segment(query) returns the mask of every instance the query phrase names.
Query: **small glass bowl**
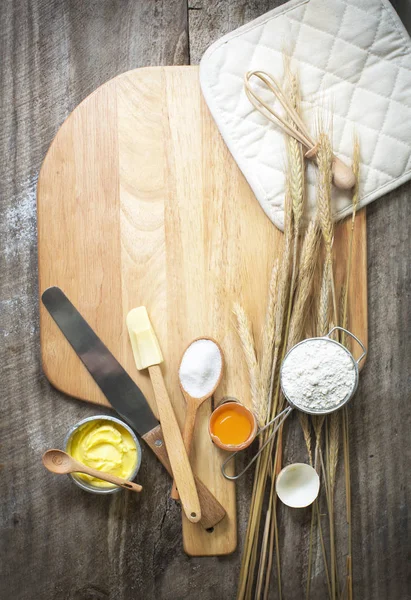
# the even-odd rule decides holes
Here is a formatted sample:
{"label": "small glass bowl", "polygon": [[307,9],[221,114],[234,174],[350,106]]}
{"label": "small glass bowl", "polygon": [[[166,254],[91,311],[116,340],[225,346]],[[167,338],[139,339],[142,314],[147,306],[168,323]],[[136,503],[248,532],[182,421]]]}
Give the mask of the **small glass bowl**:
{"label": "small glass bowl", "polygon": [[[116,423],[128,431],[132,437],[136,447],[137,455],[137,461],[133,470],[127,478],[130,481],[134,480],[140,468],[141,462],[141,447],[137,438],[133,430],[123,421],[115,417],[102,415],[91,416],[80,421],[70,428],[64,440],[64,447],[66,452],[70,454],[69,448],[70,450],[71,441],[77,429],[86,423],[93,421],[107,421]],[[107,488],[95,486],[82,479],[73,473],[68,475],[76,485],[82,489],[88,492],[103,495],[115,493],[123,489],[119,487],[107,487]]]}
{"label": "small glass bowl", "polygon": [[[258,431],[258,427],[256,419],[251,410],[235,399],[231,399],[223,402],[211,413],[208,426],[209,434],[213,443],[223,450],[230,452],[236,452],[244,449],[251,445],[255,438]],[[237,444],[224,444],[214,433],[214,422],[221,412],[230,407],[238,411],[246,417],[250,423],[251,429],[250,435],[244,442]]]}
{"label": "small glass bowl", "polygon": [[276,481],[276,492],[281,501],[286,505],[292,508],[303,508],[312,504],[318,496],[320,485],[320,479],[315,469],[309,465],[304,463],[295,463],[284,467],[278,475]]}

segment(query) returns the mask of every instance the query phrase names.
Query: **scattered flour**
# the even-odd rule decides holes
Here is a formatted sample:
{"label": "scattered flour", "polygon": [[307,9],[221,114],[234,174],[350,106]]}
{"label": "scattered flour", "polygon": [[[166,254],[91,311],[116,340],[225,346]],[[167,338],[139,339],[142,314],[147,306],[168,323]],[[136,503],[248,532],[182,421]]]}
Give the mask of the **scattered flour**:
{"label": "scattered flour", "polygon": [[217,383],[222,369],[222,357],[219,347],[211,339],[201,339],[194,342],[189,346],[184,354],[180,367],[179,374],[181,384],[185,391],[191,396],[195,398],[200,398],[208,394],[213,390]]}
{"label": "scattered flour", "polygon": [[318,339],[312,339],[293,348],[284,361],[281,373],[281,385],[285,394],[295,406],[312,411],[332,410],[342,403],[354,390],[356,379],[355,365],[347,352],[340,346],[330,341]]}

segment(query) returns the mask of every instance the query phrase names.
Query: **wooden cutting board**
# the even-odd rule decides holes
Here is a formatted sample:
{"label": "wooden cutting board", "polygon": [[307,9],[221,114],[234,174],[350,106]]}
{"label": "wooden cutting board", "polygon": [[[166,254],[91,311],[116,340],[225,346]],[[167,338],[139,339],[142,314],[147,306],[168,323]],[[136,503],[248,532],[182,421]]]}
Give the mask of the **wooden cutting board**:
{"label": "wooden cutting board", "polygon": [[[282,235],[266,217],[221,138],[201,96],[197,67],[154,67],[130,71],[106,83],[82,102],[63,124],[50,147],[40,173],[38,187],[38,237],[40,294],[51,285],[60,286],[147,396],[153,411],[157,412],[149,378],[135,367],[125,322],[129,309],[145,304],[163,349],[165,380],[181,425],[184,417],[184,401],[178,386],[178,367],[183,351],[192,339],[204,335],[218,339],[225,353],[226,371],[215,400],[230,396],[250,404],[246,366],[233,325],[232,302],[241,301],[253,322],[257,346],[263,323],[269,277],[274,259],[282,254]],[[189,555],[218,555],[233,552],[237,542],[235,484],[224,479],[219,470],[224,455],[210,442],[207,430],[210,402],[200,409],[193,446],[193,468],[227,510],[227,516],[211,533],[183,519],[184,548]],[[40,302],[41,351],[44,371],[52,384],[70,396],[105,406],[107,401]],[[350,327],[366,343],[367,339],[366,245],[365,210],[357,218],[352,282],[356,282],[350,294]],[[349,224],[340,224],[336,236],[336,250],[339,260],[337,279],[341,281],[348,242]]]}

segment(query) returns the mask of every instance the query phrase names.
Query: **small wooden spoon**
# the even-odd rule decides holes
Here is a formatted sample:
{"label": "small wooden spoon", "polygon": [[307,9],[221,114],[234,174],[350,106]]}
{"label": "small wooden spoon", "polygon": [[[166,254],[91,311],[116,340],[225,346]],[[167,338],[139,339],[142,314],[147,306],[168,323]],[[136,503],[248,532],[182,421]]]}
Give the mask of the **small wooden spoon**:
{"label": "small wooden spoon", "polygon": [[44,466],[51,472],[58,474],[65,474],[77,472],[86,474],[92,476],[135,492],[141,492],[143,488],[141,485],[137,484],[107,473],[102,472],[96,469],[91,468],[81,463],[62,450],[54,449],[50,449],[43,454],[42,459]]}
{"label": "small wooden spoon", "polygon": [[[207,337],[200,337],[193,340],[186,349],[180,362],[180,366],[186,352],[195,342],[202,340],[210,341],[218,347],[221,357],[221,371],[219,377],[214,386],[207,394],[201,397],[193,397],[185,390],[180,379],[180,387],[186,402],[186,410],[183,434],[183,439],[188,456],[190,455],[190,451],[195,424],[197,412],[201,405],[207,400],[212,397],[220,383],[222,378],[224,366],[224,359],[222,350],[219,344],[213,338]],[[175,482],[173,482],[171,493],[171,498],[178,500],[179,496]]]}

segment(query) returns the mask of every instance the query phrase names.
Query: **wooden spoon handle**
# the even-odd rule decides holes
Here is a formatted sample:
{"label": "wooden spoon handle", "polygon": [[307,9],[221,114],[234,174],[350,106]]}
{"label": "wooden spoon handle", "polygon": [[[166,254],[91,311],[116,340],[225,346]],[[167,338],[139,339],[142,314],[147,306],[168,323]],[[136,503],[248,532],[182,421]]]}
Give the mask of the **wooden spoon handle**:
{"label": "wooden spoon handle", "polygon": [[[201,480],[195,474],[194,477],[201,506],[201,524],[203,528],[208,529],[216,526],[226,515],[226,511]],[[165,445],[161,424],[156,427],[142,436],[142,438],[147,444],[163,465],[172,478],[173,474]]]}
{"label": "wooden spoon handle", "polygon": [[143,488],[141,485],[135,483],[116,476],[111,474],[102,472],[96,469],[91,468],[85,465],[81,465],[81,469],[73,472],[78,472],[83,473],[102,480],[111,483],[128,490],[136,492],[141,492]]}
{"label": "wooden spoon handle", "polygon": [[196,523],[201,519],[201,508],[195,483],[189,460],[180,430],[163,378],[160,365],[153,365],[148,368],[156,399],[157,407],[167,450],[174,477],[177,483],[181,499],[181,503],[184,511],[187,517],[191,522]]}
{"label": "wooden spoon handle", "polygon": [[[190,451],[194,430],[196,418],[198,407],[196,403],[188,396],[186,396],[186,411],[183,434],[183,439],[184,443],[188,456],[190,456]],[[175,500],[179,500],[180,497],[177,488],[176,482],[174,480],[170,496]]]}

